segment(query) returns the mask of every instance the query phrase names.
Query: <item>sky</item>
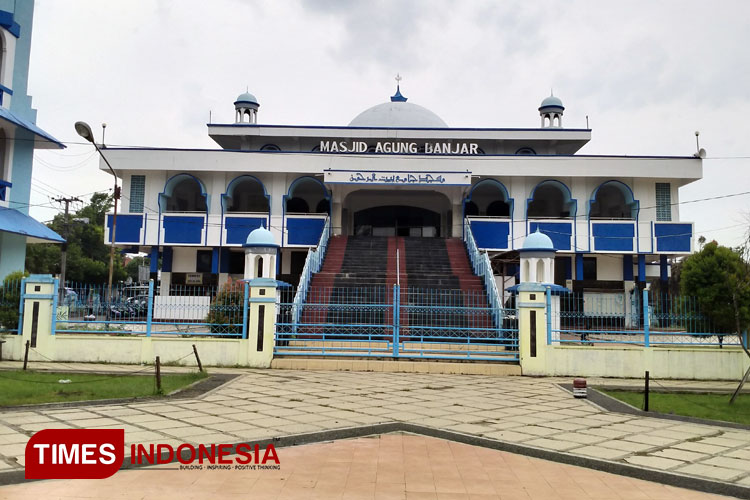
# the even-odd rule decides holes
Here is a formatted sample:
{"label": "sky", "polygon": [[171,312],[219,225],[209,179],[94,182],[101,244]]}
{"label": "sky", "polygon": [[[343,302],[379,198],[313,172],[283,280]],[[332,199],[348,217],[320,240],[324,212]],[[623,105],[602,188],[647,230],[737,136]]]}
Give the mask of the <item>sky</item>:
{"label": "sky", "polygon": [[[515,1],[511,0],[267,0],[36,0],[28,88],[42,128],[70,146],[66,150],[35,152],[31,215],[49,221],[61,207],[49,198],[64,195],[88,199],[93,191],[112,189],[112,177],[98,170],[99,162],[93,147],[77,136],[72,125],[79,119],[90,123],[98,139],[106,122],[106,145],[190,148],[219,148],[207,135],[206,123],[233,123],[235,97],[247,89],[260,100],[259,123],[311,125],[345,125],[362,110],[385,101],[394,93],[396,72],[402,76],[401,91],[410,101],[432,110],[453,127],[539,127],[538,105],[552,90],[565,104],[564,126],[585,129],[587,115],[593,138],[580,154],[653,155],[689,156],[696,152],[696,131],[700,131],[700,147],[707,149],[703,179],[680,189],[681,202],[750,192],[750,2],[744,0],[712,2],[689,0],[636,1],[566,0]],[[750,224],[750,194],[680,205],[680,219],[695,222],[695,233],[729,246],[741,243]]]}

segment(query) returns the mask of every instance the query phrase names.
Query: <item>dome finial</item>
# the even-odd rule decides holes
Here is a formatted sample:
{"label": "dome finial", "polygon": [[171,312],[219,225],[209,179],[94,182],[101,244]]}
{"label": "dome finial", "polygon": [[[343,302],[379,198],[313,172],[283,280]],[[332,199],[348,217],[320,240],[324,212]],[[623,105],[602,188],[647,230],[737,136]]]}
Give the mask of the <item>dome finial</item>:
{"label": "dome finial", "polygon": [[391,97],[391,102],[405,102],[409,99],[405,97],[400,93],[400,82],[402,78],[398,72],[395,78],[395,79],[397,83],[397,89],[396,93],[392,96]]}

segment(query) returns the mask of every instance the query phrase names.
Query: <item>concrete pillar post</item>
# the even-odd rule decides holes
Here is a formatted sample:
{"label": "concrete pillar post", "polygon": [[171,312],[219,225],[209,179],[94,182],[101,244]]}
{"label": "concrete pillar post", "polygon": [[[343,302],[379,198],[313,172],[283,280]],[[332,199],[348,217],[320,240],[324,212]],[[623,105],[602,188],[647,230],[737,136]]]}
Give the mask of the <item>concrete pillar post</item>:
{"label": "concrete pillar post", "polygon": [[25,348],[26,341],[30,341],[30,347],[40,354],[30,351],[29,359],[36,360],[42,360],[55,359],[54,340],[54,335],[57,301],[57,290],[58,282],[50,275],[32,275],[22,281],[22,308],[21,331],[22,343]]}
{"label": "concrete pillar post", "polygon": [[256,278],[249,281],[250,290],[249,297],[247,336],[247,366],[258,368],[270,368],[274,350],[277,309],[277,280],[266,278]]}
{"label": "concrete pillar post", "polygon": [[521,283],[518,290],[519,332],[519,354],[521,367],[523,375],[539,375],[546,374],[546,360],[548,352],[548,325],[546,295],[546,287],[536,283]]}

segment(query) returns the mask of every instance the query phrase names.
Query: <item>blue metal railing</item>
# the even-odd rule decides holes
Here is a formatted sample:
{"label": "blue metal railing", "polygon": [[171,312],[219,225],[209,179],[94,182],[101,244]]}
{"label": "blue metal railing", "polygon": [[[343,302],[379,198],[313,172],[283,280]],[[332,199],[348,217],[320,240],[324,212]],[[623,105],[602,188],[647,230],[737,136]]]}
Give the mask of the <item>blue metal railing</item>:
{"label": "blue metal railing", "polygon": [[482,279],[490,306],[492,309],[492,316],[496,327],[500,328],[504,318],[502,314],[503,308],[491,264],[487,253],[481,253],[478,248],[474,239],[469,220],[465,218],[464,223],[464,240],[472,267],[474,273]]}
{"label": "blue metal railing", "polygon": [[[552,299],[548,305],[548,315],[551,319],[550,342],[591,344],[600,343],[632,344],[647,347],[663,345],[740,346],[743,339],[729,328],[723,328],[713,323],[709,316],[701,312],[697,299],[693,297],[659,293],[643,290],[641,294],[636,289],[632,292],[618,291],[603,291],[566,294]],[[552,306],[552,300],[556,301],[556,305]]]}
{"label": "blue metal railing", "polygon": [[177,285],[170,286],[169,295],[156,294],[155,284],[151,281],[147,284],[136,285],[114,284],[109,298],[107,284],[83,284],[69,283],[56,293],[56,319],[52,329],[56,334],[87,333],[125,336],[132,335],[176,335],[239,338],[244,332],[247,314],[246,307],[248,292],[246,284],[242,282],[231,282],[221,287]]}
{"label": "blue metal railing", "polygon": [[[483,291],[473,291],[446,289],[425,289],[395,285],[390,288],[384,284],[358,287],[312,287],[308,289],[306,302],[302,304],[298,320],[294,319],[296,304],[290,301],[280,303],[276,334],[276,354],[291,356],[360,356],[431,359],[462,359],[504,361],[518,361],[518,326],[516,321],[506,321],[502,328],[496,327],[486,295]],[[515,311],[503,311],[507,318],[515,318]]]}
{"label": "blue metal railing", "polygon": [[306,259],[295,296],[293,301],[294,305],[292,312],[292,316],[295,323],[299,322],[302,306],[305,302],[312,275],[320,271],[324,260],[330,236],[330,217],[328,217],[325,223],[318,243],[315,249],[310,250]]}

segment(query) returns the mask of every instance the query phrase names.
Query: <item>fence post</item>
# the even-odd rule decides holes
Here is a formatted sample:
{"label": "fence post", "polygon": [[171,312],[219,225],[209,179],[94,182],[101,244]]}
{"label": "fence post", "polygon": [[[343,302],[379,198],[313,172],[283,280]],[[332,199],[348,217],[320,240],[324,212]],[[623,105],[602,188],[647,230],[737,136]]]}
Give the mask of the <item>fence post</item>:
{"label": "fence post", "polygon": [[546,312],[547,316],[546,320],[547,324],[547,345],[552,345],[552,321],[551,298],[551,287],[547,286],[545,294],[546,296]]}
{"label": "fence post", "polygon": [[650,315],[648,294],[648,290],[644,288],[643,293],[643,302],[642,307],[644,330],[644,347],[650,347]]}
{"label": "fence post", "polygon": [[244,285],[243,312],[242,331],[242,338],[247,340],[248,336],[248,330],[247,332],[248,324],[248,315],[249,293],[249,282],[245,280]]}
{"label": "fence post", "polygon": [[25,277],[21,279],[20,299],[19,302],[19,318],[17,328],[17,333],[19,336],[22,335],[24,316],[25,291],[25,285],[26,279]]}
{"label": "fence post", "polygon": [[393,289],[393,299],[392,303],[393,311],[393,357],[398,357],[399,355],[400,317],[400,285],[396,284]]}
{"label": "fence post", "polygon": [[59,279],[55,278],[54,281],[53,292],[54,296],[53,297],[51,317],[51,327],[50,333],[53,337],[56,332],[57,315],[58,301],[59,294],[58,290],[59,286]]}
{"label": "fence post", "polygon": [[153,310],[154,292],[154,279],[149,280],[148,297],[147,309],[146,330],[146,336],[150,338],[152,331]]}

